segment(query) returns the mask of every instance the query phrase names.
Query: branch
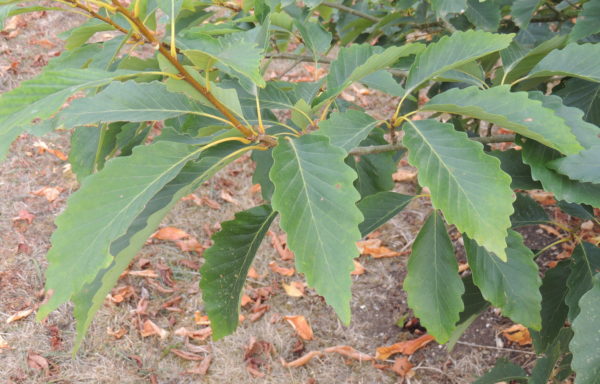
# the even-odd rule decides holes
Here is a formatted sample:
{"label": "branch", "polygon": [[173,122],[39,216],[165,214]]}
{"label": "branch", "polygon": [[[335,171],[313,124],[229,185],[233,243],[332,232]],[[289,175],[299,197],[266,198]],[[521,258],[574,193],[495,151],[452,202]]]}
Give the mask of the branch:
{"label": "branch", "polygon": [[[374,146],[358,147],[349,151],[349,154],[357,156],[380,153],[392,151],[406,150],[406,147],[401,144],[398,143],[394,144],[389,144]],[[508,142],[514,142],[516,136],[512,134],[504,134],[502,135],[493,136],[487,137],[476,137],[470,139],[485,144]]]}
{"label": "branch", "polygon": [[328,7],[333,8],[334,8],[353,15],[372,21],[376,23],[381,21],[381,19],[379,18],[365,13],[346,6],[340,4],[329,2],[323,2],[320,4]]}

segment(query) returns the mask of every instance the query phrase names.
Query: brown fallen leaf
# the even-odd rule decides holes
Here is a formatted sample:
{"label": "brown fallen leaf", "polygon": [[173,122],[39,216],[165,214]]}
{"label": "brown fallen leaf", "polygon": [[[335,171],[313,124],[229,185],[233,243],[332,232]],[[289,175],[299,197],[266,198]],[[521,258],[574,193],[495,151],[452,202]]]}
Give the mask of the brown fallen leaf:
{"label": "brown fallen leaf", "polygon": [[186,360],[195,361],[200,361],[204,360],[204,356],[200,355],[190,352],[182,350],[176,349],[171,349],[170,352]]}
{"label": "brown fallen leaf", "polygon": [[370,361],[374,359],[374,357],[358,351],[351,346],[343,345],[338,346],[330,347],[324,350],[325,353],[337,353],[347,357],[361,361]]}
{"label": "brown fallen leaf", "polygon": [[200,375],[203,376],[207,374],[209,368],[212,361],[212,356],[208,355],[203,358],[203,359],[198,365],[196,368],[190,369],[184,371],[184,374],[196,375]]}
{"label": "brown fallen leaf", "polygon": [[0,335],[0,353],[1,353],[3,349],[10,349],[10,346],[6,340]]}
{"label": "brown fallen leaf", "polygon": [[354,269],[351,273],[351,275],[361,275],[365,273],[366,271],[366,270],[362,264],[355,260],[353,260],[354,265]]}
{"label": "brown fallen leaf", "polygon": [[553,194],[551,192],[547,192],[542,190],[534,190],[529,192],[529,195],[535,200],[542,205],[556,205],[556,201]]}
{"label": "brown fallen leaf", "polygon": [[434,337],[428,334],[424,334],[426,335],[421,336],[416,339],[401,342],[388,346],[380,347],[376,349],[376,359],[381,360],[386,360],[390,356],[394,354],[400,353],[406,355],[411,355],[421,348],[428,344],[430,342],[434,340]]}
{"label": "brown fallen leaf", "polygon": [[233,197],[231,193],[225,190],[221,190],[220,194],[220,198],[227,202],[228,202],[235,205],[239,205],[239,202],[234,198]]}
{"label": "brown fallen leaf", "polygon": [[148,319],[144,322],[142,330],[140,330],[140,333],[142,337],[146,337],[155,335],[161,337],[159,338],[164,339],[168,336],[169,332],[164,329],[161,328],[153,322]]}
{"label": "brown fallen leaf", "polygon": [[128,285],[124,286],[118,287],[114,289],[112,294],[108,296],[109,300],[117,304],[129,299],[135,295],[135,290],[132,286]]}
{"label": "brown fallen leaf", "polygon": [[301,338],[305,340],[313,340],[314,337],[312,329],[309,324],[305,317],[300,315],[295,316],[284,316],[284,318],[294,329]]}
{"label": "brown fallen leaf", "polygon": [[357,246],[359,249],[361,255],[367,255],[371,256],[375,258],[380,258],[393,257],[400,256],[404,254],[408,254],[408,252],[404,253],[396,252],[388,248],[381,245],[381,240],[374,238],[366,240],[357,242]]}
{"label": "brown fallen leaf", "polygon": [[293,260],[295,256],[291,250],[285,246],[287,242],[281,238],[286,235],[281,236],[281,237],[274,232],[270,230],[268,233],[271,239],[271,244],[275,249],[283,261]]}
{"label": "brown fallen leaf", "polygon": [[394,363],[390,370],[397,374],[401,377],[412,377],[414,374],[413,368],[413,364],[405,356],[396,358]]}
{"label": "brown fallen leaf", "polygon": [[200,255],[203,253],[204,249],[203,245],[199,243],[197,239],[193,237],[188,238],[190,239],[186,239],[175,241],[175,243],[180,250],[184,252],[195,252]]}
{"label": "brown fallen leaf", "polygon": [[254,302],[250,296],[246,294],[243,294],[241,298],[241,306],[244,307],[249,304]]}
{"label": "brown fallen leaf", "polygon": [[145,269],[147,270],[132,271],[128,271],[128,275],[140,277],[154,278],[158,278],[159,276],[155,271],[150,269]]}
{"label": "brown fallen leaf", "polygon": [[123,328],[122,327],[115,331],[111,330],[113,329],[109,327],[107,329],[107,334],[113,337],[118,340],[122,338],[126,333],[127,335],[127,329]]}
{"label": "brown fallen leaf", "polygon": [[532,344],[532,339],[528,329],[524,326],[520,324],[516,324],[512,326],[503,330],[502,333],[505,338],[510,341],[517,343],[522,346]]}
{"label": "brown fallen leaf", "polygon": [[540,224],[539,223],[539,227],[544,230],[548,233],[555,236],[560,238],[561,236],[560,232],[558,231],[553,227],[548,225]]}
{"label": "brown fallen leaf", "polygon": [[293,282],[290,284],[282,283],[282,285],[287,295],[291,297],[300,297],[304,296],[304,285],[300,282]]}
{"label": "brown fallen leaf", "polygon": [[164,227],[155,232],[151,237],[160,240],[171,241],[175,241],[191,237],[188,233],[180,229],[173,227]]}
{"label": "brown fallen leaf", "polygon": [[24,209],[18,211],[18,216],[12,218],[12,221],[21,221],[19,220],[25,221],[29,224],[33,224],[32,223],[36,216],[32,214],[28,211]]}
{"label": "brown fallen leaf", "polygon": [[299,358],[290,362],[286,362],[283,358],[281,358],[281,362],[284,367],[289,368],[298,367],[306,365],[309,361],[316,357],[319,357],[324,355],[324,353],[320,351],[311,351]]}
{"label": "brown fallen leaf", "polygon": [[18,312],[12,315],[8,318],[6,320],[6,324],[9,324],[13,322],[21,320],[27,317],[33,312],[33,308],[29,308]]}
{"label": "brown fallen leaf", "polygon": [[394,173],[392,175],[393,181],[398,182],[411,182],[415,180],[417,176],[417,172],[418,171],[414,170],[399,169]]}
{"label": "brown fallen leaf", "polygon": [[34,192],[31,193],[36,196],[41,196],[45,197],[48,202],[52,202],[55,201],[64,190],[64,188],[60,187],[44,187]]}
{"label": "brown fallen leaf", "polygon": [[274,272],[279,274],[283,276],[287,276],[289,277],[294,275],[295,273],[295,269],[293,268],[287,268],[279,266],[276,262],[272,261],[268,265],[270,269]]}
{"label": "brown fallen leaf", "polygon": [[189,330],[184,327],[181,327],[174,332],[176,336],[181,336],[197,340],[204,340],[211,336],[212,334],[212,329],[209,327],[204,328],[199,330]]}
{"label": "brown fallen leaf", "polygon": [[261,185],[257,183],[257,184],[252,185],[249,190],[251,194],[256,194],[260,192],[261,190]]}
{"label": "brown fallen leaf", "polygon": [[247,277],[250,278],[254,279],[259,280],[263,278],[263,276],[258,274],[254,267],[250,267],[248,271]]}
{"label": "brown fallen leaf", "polygon": [[32,351],[28,351],[27,359],[27,363],[29,367],[35,370],[39,370],[44,371],[45,376],[49,376],[49,364],[47,359],[40,355]]}

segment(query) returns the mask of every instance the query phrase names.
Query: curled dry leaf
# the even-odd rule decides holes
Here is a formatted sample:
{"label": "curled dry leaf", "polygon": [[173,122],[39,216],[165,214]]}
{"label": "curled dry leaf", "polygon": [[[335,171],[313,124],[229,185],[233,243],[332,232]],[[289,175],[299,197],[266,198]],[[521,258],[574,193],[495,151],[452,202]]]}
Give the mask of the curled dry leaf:
{"label": "curled dry leaf", "polygon": [[114,290],[113,289],[113,294],[108,296],[109,300],[117,304],[127,300],[135,295],[135,290],[132,286],[128,285],[127,286],[123,286],[119,287]]}
{"label": "curled dry leaf", "polygon": [[64,190],[64,188],[58,187],[44,187],[34,192],[31,193],[36,196],[41,196],[45,197],[48,202],[52,202],[55,201]]}
{"label": "curled dry leaf", "polygon": [[305,340],[313,340],[313,332],[308,322],[304,316],[299,315],[297,316],[284,316],[284,318],[296,331],[301,338]]}
{"label": "curled dry leaf", "polygon": [[272,261],[268,265],[270,269],[274,272],[279,274],[283,276],[287,276],[289,277],[294,275],[295,273],[295,269],[293,268],[287,268],[279,266],[276,262]]}
{"label": "curled dry leaf", "polygon": [[366,271],[366,270],[362,264],[355,260],[353,260],[354,265],[354,269],[351,273],[351,275],[361,275],[365,273]]}
{"label": "curled dry leaf", "polygon": [[29,308],[18,312],[12,315],[8,318],[6,320],[6,324],[9,324],[13,322],[21,320],[27,317],[33,312],[33,308]]}
{"label": "curled dry leaf", "polygon": [[222,199],[227,202],[231,203],[235,205],[239,205],[239,202],[234,198],[233,197],[231,193],[225,190],[222,190],[220,194],[221,199]]}
{"label": "curled dry leaf", "polygon": [[175,335],[186,337],[197,340],[205,340],[212,335],[212,329],[209,327],[204,328],[199,330],[194,330],[196,331],[189,330],[183,327],[182,327],[174,331]]}
{"label": "curled dry leaf", "polygon": [[415,170],[399,169],[398,171],[393,174],[392,175],[393,180],[396,182],[411,182],[416,180],[417,175],[417,171]]}
{"label": "curled dry leaf", "polygon": [[320,351],[311,351],[299,358],[290,362],[286,362],[282,357],[281,361],[282,365],[287,368],[304,366],[305,365],[311,360],[316,357],[321,357],[324,353]]}
{"label": "curled dry leaf", "polygon": [[27,363],[29,367],[35,370],[39,370],[44,371],[45,376],[49,376],[49,364],[47,359],[40,355],[32,351],[29,351],[27,357]]}
{"label": "curled dry leaf", "polygon": [[248,295],[247,294],[243,294],[241,298],[241,306],[244,307],[249,304],[254,302],[253,301],[252,298]]}
{"label": "curled dry leaf", "polygon": [[351,346],[343,345],[338,346],[330,347],[324,350],[325,353],[337,353],[347,357],[361,361],[370,361],[374,359],[374,357],[358,351]]}
{"label": "curled dry leaf", "polygon": [[291,297],[300,297],[304,296],[305,292],[304,284],[300,282],[293,282],[290,284],[282,283],[282,285],[287,295]]}
{"label": "curled dry leaf", "polygon": [[154,278],[158,278],[159,276],[154,270],[148,269],[146,270],[134,271],[130,271],[129,270],[128,275],[140,277]]}
{"label": "curled dry leaf", "polygon": [[200,315],[202,314],[198,311],[197,310],[194,314],[194,322],[198,325],[210,325],[210,321],[207,315]]}
{"label": "curled dry leaf", "polygon": [[535,190],[529,192],[529,195],[540,204],[543,205],[556,205],[556,201],[554,197],[553,193],[544,191],[542,190]]}
{"label": "curled dry leaf", "polygon": [[361,255],[369,255],[375,258],[380,258],[393,257],[400,256],[408,253],[402,253],[393,251],[387,247],[381,246],[381,239],[369,239],[367,240],[357,242],[358,247]]}
{"label": "curled dry leaf", "polygon": [[390,356],[398,353],[406,355],[411,355],[421,348],[428,344],[430,342],[434,340],[434,337],[428,334],[427,334],[415,339],[401,342],[388,346],[380,347],[376,349],[376,359],[381,360],[386,360]]}
{"label": "curled dry leaf", "polygon": [[520,324],[516,324],[502,331],[503,336],[509,341],[517,343],[522,346],[532,344],[532,339],[528,329],[524,326]]}
{"label": "curled dry leaf", "polygon": [[22,220],[23,221],[27,221],[28,224],[32,224],[32,223],[36,216],[32,214],[28,211],[24,209],[18,211],[18,215],[17,216],[12,218],[13,221],[18,221]]}
{"label": "curled dry leaf", "polygon": [[200,361],[204,360],[204,356],[200,355],[190,352],[182,350],[176,349],[171,349],[170,352],[182,358],[183,359],[193,361]]}
{"label": "curled dry leaf", "polygon": [[3,349],[10,349],[10,346],[6,340],[0,335],[0,353],[1,353]]}
{"label": "curled dry leaf", "polygon": [[164,329],[161,328],[153,322],[148,319],[144,322],[142,330],[140,332],[142,337],[146,337],[155,335],[161,337],[159,338],[164,339],[168,336],[169,332]]}
{"label": "curled dry leaf", "polygon": [[171,241],[175,241],[191,237],[188,233],[180,229],[173,227],[164,227],[155,232],[151,237],[160,240]]}
{"label": "curled dry leaf", "polygon": [[248,271],[247,277],[250,278],[254,279],[259,280],[263,278],[263,276],[258,274],[254,267],[250,267]]}
{"label": "curled dry leaf", "polygon": [[113,329],[109,327],[107,329],[107,334],[113,337],[118,340],[122,338],[126,333],[127,335],[127,329],[123,328],[122,327],[115,331],[111,330]]}
{"label": "curled dry leaf", "polygon": [[285,234],[283,235],[277,235],[274,231],[269,231],[268,233],[271,239],[271,244],[275,250],[276,250],[280,257],[282,261],[294,260],[294,255],[292,251],[286,246],[287,242],[287,238]]}
{"label": "curled dry leaf", "polygon": [[401,377],[412,377],[414,374],[413,368],[413,364],[405,356],[396,358],[394,363],[390,370],[397,374]]}
{"label": "curled dry leaf", "polygon": [[206,355],[198,365],[196,368],[190,369],[185,371],[184,374],[195,375],[199,375],[203,376],[207,374],[209,368],[212,361],[212,357],[210,355]]}

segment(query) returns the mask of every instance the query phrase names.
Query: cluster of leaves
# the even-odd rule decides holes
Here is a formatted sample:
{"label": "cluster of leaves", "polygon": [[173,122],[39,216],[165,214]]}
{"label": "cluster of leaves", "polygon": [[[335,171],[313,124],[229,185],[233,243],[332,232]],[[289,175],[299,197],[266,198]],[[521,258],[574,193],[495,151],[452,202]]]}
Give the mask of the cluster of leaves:
{"label": "cluster of leaves", "polygon": [[[255,179],[267,204],[239,213],[214,236],[214,246],[206,251],[200,286],[216,339],[236,330],[241,292],[252,260],[271,223],[278,215],[299,270],[346,324],[350,323],[350,273],[358,253],[354,243],[396,215],[416,197],[430,198],[434,209],[415,240],[404,285],[411,308],[439,343],[453,342],[489,304],[501,309],[504,315],[532,329],[538,360],[529,378],[521,368],[503,362],[481,380],[526,380],[538,384],[577,373],[577,384],[597,383],[600,376],[600,248],[571,234],[576,247],[572,257],[540,276],[535,256],[514,228],[553,221],[524,191],[539,188],[553,193],[566,213],[594,221],[593,207],[600,207],[600,82],[599,1],[484,0],[407,0],[372,2],[281,1],[257,0],[238,3],[179,0],[133,0],[129,6],[118,2],[63,0],[70,8],[23,5],[22,0],[0,0],[0,18],[37,10],[76,12],[90,16],[88,21],[65,34],[67,51],[50,63],[39,76],[0,96],[0,155],[4,155],[15,138],[23,132],[41,134],[57,128],[74,128],[69,160],[81,184],[58,219],[49,252],[46,288],[53,294],[37,314],[42,319],[67,300],[73,302],[78,331],[77,347],[109,290],[172,206],[233,160],[250,151],[256,164]],[[339,95],[355,81],[400,99],[393,117],[379,121]],[[270,61],[280,58],[330,64],[326,78],[299,83],[263,79]],[[391,192],[396,162],[404,152],[419,172],[419,184],[431,192],[411,197]],[[447,225],[453,225],[462,233],[471,275],[461,279]],[[491,150],[488,143],[516,140],[520,146],[505,151]],[[148,136],[155,121],[162,121],[161,133],[148,144]],[[108,41],[88,42],[95,33],[113,31]],[[145,45],[154,49],[145,59],[131,53]],[[516,133],[489,137],[496,126]],[[430,100],[418,106],[418,94],[426,91]],[[63,108],[64,102],[75,93],[86,93]],[[412,120],[411,114],[427,112],[426,120]],[[273,110],[289,111],[285,122]]]}

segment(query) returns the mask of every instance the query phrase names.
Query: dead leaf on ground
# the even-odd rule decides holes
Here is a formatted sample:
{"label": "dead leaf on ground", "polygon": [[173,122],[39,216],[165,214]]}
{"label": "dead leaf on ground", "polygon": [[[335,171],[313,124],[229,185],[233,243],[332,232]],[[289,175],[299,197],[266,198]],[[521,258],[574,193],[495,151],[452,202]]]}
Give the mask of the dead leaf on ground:
{"label": "dead leaf on ground", "polygon": [[170,352],[182,358],[183,359],[193,361],[200,361],[204,360],[204,356],[200,355],[190,352],[182,350],[176,349],[171,349]]}
{"label": "dead leaf on ground", "polygon": [[142,337],[146,337],[155,335],[161,337],[159,338],[164,339],[168,336],[169,332],[166,330],[161,328],[153,322],[148,319],[144,322],[142,330],[140,330],[140,333]]}
{"label": "dead leaf on ground", "polygon": [[118,340],[122,338],[126,333],[127,335],[127,329],[123,328],[122,327],[115,331],[111,330],[113,329],[109,327],[107,329],[107,334],[113,337]]}
{"label": "dead leaf on ground", "polygon": [[300,315],[295,316],[284,316],[284,319],[295,329],[297,333],[302,339],[307,340],[313,340],[314,337],[312,329],[309,324],[305,317]]}
{"label": "dead leaf on ground", "polygon": [[324,353],[320,351],[311,351],[299,358],[290,362],[286,362],[283,358],[281,358],[281,362],[284,367],[289,368],[298,367],[306,365],[309,361],[316,357],[324,356],[323,355]]}
{"label": "dead leaf on ground", "polygon": [[32,224],[32,223],[36,216],[32,214],[28,211],[24,209],[22,209],[18,211],[18,216],[12,218],[13,221],[18,221],[22,220],[23,221],[27,221],[28,224]]}
{"label": "dead leaf on ground", "polygon": [[220,198],[227,202],[228,202],[235,205],[239,205],[239,202],[234,198],[230,192],[225,190],[221,190],[220,194]]}
{"label": "dead leaf on ground", "polygon": [[561,233],[553,227],[548,225],[540,224],[539,223],[539,227],[548,233],[552,235],[560,238],[561,237]]}
{"label": "dead leaf on ground", "polygon": [[305,288],[303,283],[295,281],[296,282],[291,282],[291,284],[282,283],[282,285],[287,295],[291,297],[300,297],[304,296],[305,292]]}
{"label": "dead leaf on ground", "polygon": [[160,240],[171,241],[175,241],[191,237],[188,233],[178,228],[174,227],[164,227],[155,232],[151,237]]}
{"label": "dead leaf on ground", "polygon": [[117,304],[129,299],[135,295],[135,290],[132,286],[128,285],[124,286],[118,287],[114,289],[112,294],[108,296],[109,300]]}
{"label": "dead leaf on ground", "polygon": [[376,359],[381,360],[386,360],[390,356],[398,353],[406,355],[412,355],[418,350],[426,345],[430,342],[434,340],[434,337],[428,334],[427,334],[415,339],[401,342],[388,346],[380,347],[376,349]]}
{"label": "dead leaf on ground", "polygon": [[271,244],[275,249],[280,256],[281,260],[285,261],[294,260],[294,255],[292,251],[287,247],[287,235],[277,235],[274,231],[269,231],[268,233],[271,239]]}
{"label": "dead leaf on ground", "polygon": [[337,353],[347,357],[361,361],[370,361],[374,359],[374,357],[358,351],[351,346],[343,345],[338,346],[330,347],[324,350],[324,352],[329,353]]}
{"label": "dead leaf on ground", "polygon": [[529,195],[535,200],[542,205],[556,205],[556,201],[553,194],[550,192],[545,191],[541,190],[534,190],[529,192]]}
{"label": "dead leaf on ground", "polygon": [[196,368],[185,370],[184,373],[185,374],[195,375],[199,375],[203,376],[207,374],[209,368],[212,361],[212,357],[210,355],[206,355],[198,365]]}
{"label": "dead leaf on ground", "polygon": [[34,194],[32,195],[45,197],[48,202],[52,202],[55,201],[64,190],[64,188],[60,187],[44,187],[34,192],[31,193]]}
{"label": "dead leaf on ground", "polygon": [[197,310],[194,314],[194,320],[195,324],[200,325],[210,325],[210,321],[207,315],[203,315],[198,311]]}
{"label": "dead leaf on ground", "polygon": [[250,296],[246,294],[243,294],[241,298],[241,306],[243,307],[249,304],[254,302]]}
{"label": "dead leaf on ground", "polygon": [[145,269],[147,270],[130,271],[129,270],[128,275],[140,277],[153,278],[158,278],[159,276],[155,271],[150,269]]}
{"label": "dead leaf on ground", "polygon": [[204,246],[203,245],[199,243],[197,239],[193,237],[188,238],[190,239],[186,239],[175,241],[175,243],[180,250],[184,252],[195,252],[200,255],[202,254],[204,250]]}
{"label": "dead leaf on ground", "polygon": [[414,376],[414,372],[412,369],[414,365],[405,357],[396,358],[394,363],[390,370],[397,374],[401,377],[410,377]]}
{"label": "dead leaf on ground", "polygon": [[29,308],[18,312],[12,315],[8,318],[6,320],[6,324],[9,324],[13,322],[21,320],[27,317],[33,312],[33,308]]}
{"label": "dead leaf on ground", "polygon": [[503,330],[502,333],[505,338],[510,341],[517,343],[522,346],[528,345],[532,344],[532,339],[528,329],[524,326],[520,324],[516,324],[512,326]]}
{"label": "dead leaf on ground", "polygon": [[248,271],[247,277],[250,278],[258,280],[262,279],[264,276],[258,274],[254,267],[250,267]]}
{"label": "dead leaf on ground", "polygon": [[211,327],[207,327],[199,330],[189,330],[184,327],[181,327],[174,332],[176,336],[181,336],[197,340],[205,340],[212,335],[212,331]]}
{"label": "dead leaf on ground", "polygon": [[353,260],[354,265],[354,269],[351,273],[351,275],[361,275],[365,273],[366,271],[365,267],[357,261],[355,260]]}
{"label": "dead leaf on ground", "polygon": [[0,354],[2,351],[2,349],[10,349],[10,346],[6,340],[0,334]]}
{"label": "dead leaf on ground", "polygon": [[270,368],[269,361],[271,360],[271,356],[275,351],[274,347],[271,343],[251,337],[248,346],[245,347],[244,360],[246,364],[246,370],[254,377],[260,378],[265,376],[265,373],[260,368],[264,368],[268,371]]}
{"label": "dead leaf on ground", "polygon": [[373,239],[363,240],[356,243],[361,255],[367,255],[371,256],[375,258],[381,258],[401,256],[401,255],[408,254],[408,252],[404,253],[396,252],[388,248],[381,245],[381,239]]}
{"label": "dead leaf on ground", "polygon": [[39,370],[44,371],[45,376],[48,376],[50,367],[47,359],[40,355],[32,351],[28,351],[27,359],[27,363],[29,367],[35,370]]}
{"label": "dead leaf on ground", "polygon": [[417,174],[417,170],[412,170],[400,169],[394,173],[393,172],[392,177],[395,182],[411,182],[415,180],[416,180]]}
{"label": "dead leaf on ground", "polygon": [[289,277],[294,275],[295,273],[295,269],[293,268],[287,268],[279,266],[276,262],[272,261],[268,265],[270,269],[274,272],[279,274],[283,276],[287,276]]}

